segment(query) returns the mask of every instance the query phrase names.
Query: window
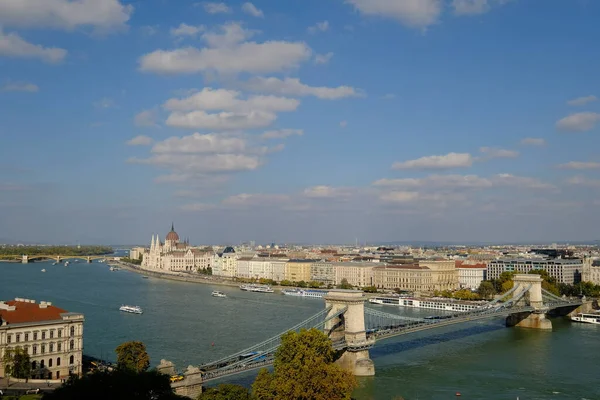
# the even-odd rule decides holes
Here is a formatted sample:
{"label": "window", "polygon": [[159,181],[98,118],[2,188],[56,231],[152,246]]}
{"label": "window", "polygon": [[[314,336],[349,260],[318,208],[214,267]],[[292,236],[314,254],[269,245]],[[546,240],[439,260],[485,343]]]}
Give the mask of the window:
{"label": "window", "polygon": [[38,332],[34,332],[33,335],[33,339],[35,342],[38,338]]}
{"label": "window", "polygon": [[62,336],[62,329],[59,329],[58,332],[58,338],[61,338]]}
{"label": "window", "polygon": [[7,344],[10,344],[12,340],[12,336],[13,335],[9,334],[7,336]]}
{"label": "window", "polygon": [[37,345],[34,345],[32,346],[33,350],[33,355],[37,354]]}
{"label": "window", "polygon": [[51,340],[54,336],[54,330],[50,330],[49,335],[50,333],[50,335]]}
{"label": "window", "polygon": [[74,348],[74,340],[71,339],[70,342],[70,350],[73,350]]}
{"label": "window", "polygon": [[44,354],[46,349],[46,348],[45,344],[42,344],[41,347],[41,354]]}
{"label": "window", "polygon": [[52,359],[53,358],[49,359],[48,363],[48,367],[52,367],[53,362],[52,364]]}
{"label": "window", "polygon": [[74,357],[72,354],[70,357],[70,365],[73,365],[74,363]]}
{"label": "window", "polygon": [[24,339],[26,342],[29,341],[29,333],[25,333],[24,338],[26,339]]}
{"label": "window", "polygon": [[21,334],[17,333],[16,336],[16,341],[17,343],[20,342]]}
{"label": "window", "polygon": [[32,361],[31,365],[31,369],[34,370],[36,369],[37,365],[36,366],[36,361]]}
{"label": "window", "polygon": [[60,352],[62,351],[62,343],[58,343],[57,346],[57,351]]}
{"label": "window", "polygon": [[75,334],[75,327],[73,326],[71,326],[70,331],[70,336],[74,336]]}
{"label": "window", "polygon": [[42,331],[41,339],[43,340],[46,339],[46,332],[44,331]]}
{"label": "window", "polygon": [[45,366],[43,358],[40,362],[40,367],[42,370]]}
{"label": "window", "polygon": [[51,354],[54,350],[54,343],[50,343],[49,346],[49,351]]}
{"label": "window", "polygon": [[56,363],[56,365],[57,367],[61,365],[61,361],[60,357],[58,357]]}

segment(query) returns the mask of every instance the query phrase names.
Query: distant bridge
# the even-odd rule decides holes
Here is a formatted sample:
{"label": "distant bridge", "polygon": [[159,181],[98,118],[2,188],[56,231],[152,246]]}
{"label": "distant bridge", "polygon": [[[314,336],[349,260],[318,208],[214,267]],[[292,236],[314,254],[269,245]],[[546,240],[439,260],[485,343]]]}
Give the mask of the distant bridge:
{"label": "distant bridge", "polygon": [[48,259],[48,260],[52,259],[59,263],[66,260],[79,259],[85,260],[86,262],[90,263],[94,260],[99,259],[107,259],[111,258],[111,255],[55,255],[19,255],[5,256],[5,257],[17,259],[21,259],[22,263],[27,263],[30,261]]}
{"label": "distant bridge", "polygon": [[[541,284],[543,280],[539,275],[515,275],[513,288],[500,297],[470,311],[434,318],[415,318],[398,315],[364,307],[365,299],[362,292],[337,290],[330,291],[325,298],[325,309],[285,331],[298,331],[303,328],[315,328],[323,331],[331,338],[334,349],[343,352],[337,363],[358,376],[370,376],[375,374],[374,365],[369,355],[369,350],[379,341],[402,335],[453,325],[504,317],[508,326],[517,326],[541,329],[553,329],[545,314],[562,308],[569,312],[582,305],[582,301],[568,301],[542,289]],[[171,384],[177,394],[194,397],[198,395],[203,383],[272,365],[276,351],[280,345],[282,333],[257,344],[218,360],[202,364],[197,367],[188,367],[184,380]]]}

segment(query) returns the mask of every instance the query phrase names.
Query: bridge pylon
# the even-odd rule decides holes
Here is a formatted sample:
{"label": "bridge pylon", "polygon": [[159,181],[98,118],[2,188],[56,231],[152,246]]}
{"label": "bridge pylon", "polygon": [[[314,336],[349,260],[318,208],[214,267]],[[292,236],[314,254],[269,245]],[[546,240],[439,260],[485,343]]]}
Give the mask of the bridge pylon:
{"label": "bridge pylon", "polygon": [[518,313],[510,315],[506,318],[506,325],[545,330],[552,330],[552,324],[550,320],[546,318],[542,294],[542,285],[543,280],[540,275],[532,274],[518,274],[513,277],[515,290],[513,295],[517,296],[525,291],[526,292],[515,305],[522,305],[534,308],[533,312]]}
{"label": "bridge pylon", "polygon": [[27,263],[29,262],[29,258],[28,255],[22,255],[22,263],[26,264]]}
{"label": "bridge pylon", "polygon": [[[344,352],[337,362],[342,367],[357,376],[371,376],[375,375],[374,363],[370,358],[368,349],[372,347],[375,341],[371,339],[367,339],[366,334],[364,314],[364,305],[365,299],[362,292],[350,290],[331,290],[325,297],[326,307],[331,307],[327,317],[327,321],[324,327],[325,333],[328,334],[333,342],[344,340],[347,345]],[[337,314],[344,309],[346,310],[334,318],[328,319]]]}

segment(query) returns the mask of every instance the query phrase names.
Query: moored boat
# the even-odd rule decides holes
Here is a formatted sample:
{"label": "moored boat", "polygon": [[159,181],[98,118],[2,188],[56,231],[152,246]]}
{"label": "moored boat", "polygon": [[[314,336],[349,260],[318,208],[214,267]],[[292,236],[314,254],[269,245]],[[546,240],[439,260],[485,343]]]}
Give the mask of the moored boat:
{"label": "moored boat", "polygon": [[474,310],[482,306],[482,304],[471,302],[446,299],[448,300],[442,300],[422,298],[404,297],[375,297],[369,299],[370,304],[391,305],[412,308],[432,309],[435,310],[461,312],[465,312]]}
{"label": "moored boat", "polygon": [[600,326],[600,314],[596,313],[578,313],[576,314],[570,318],[572,321],[586,323],[595,324],[599,324]]}
{"label": "moored boat", "polygon": [[310,289],[282,289],[281,292],[285,295],[300,297],[319,298],[323,298],[328,292],[326,291]]}
{"label": "moored boat", "polygon": [[214,297],[227,297],[226,294],[221,291],[213,291],[211,295]]}
{"label": "moored boat", "polygon": [[41,272],[46,272],[46,269],[42,269]]}
{"label": "moored boat", "polygon": [[273,293],[274,291],[271,287],[267,285],[251,284],[240,285],[240,289],[244,291],[256,292],[269,293]]}
{"label": "moored boat", "polygon": [[142,307],[137,306],[123,305],[119,308],[119,310],[124,312],[138,314],[142,314],[143,312],[141,308]]}

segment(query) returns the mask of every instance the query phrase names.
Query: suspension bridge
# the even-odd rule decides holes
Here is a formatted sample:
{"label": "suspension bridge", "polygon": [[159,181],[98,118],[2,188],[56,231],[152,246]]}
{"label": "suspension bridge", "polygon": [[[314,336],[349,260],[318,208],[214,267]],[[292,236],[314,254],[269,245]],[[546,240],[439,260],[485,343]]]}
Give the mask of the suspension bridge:
{"label": "suspension bridge", "polygon": [[379,341],[416,332],[434,329],[442,327],[498,318],[506,318],[506,325],[542,329],[552,329],[551,321],[546,318],[546,314],[562,309],[564,315],[582,305],[581,301],[570,301],[559,297],[541,288],[542,278],[538,275],[515,275],[513,288],[501,296],[469,311],[452,313],[447,315],[421,318],[403,316],[365,307],[365,298],[363,292],[339,290],[330,291],[325,298],[325,308],[319,312],[285,331],[262,342],[217,360],[208,362],[195,367],[188,367],[183,380],[172,384],[176,393],[186,396],[196,396],[201,390],[202,384],[218,379],[272,365],[276,351],[281,343],[281,335],[288,331],[315,328],[325,332],[331,340],[334,348],[342,353],[337,364],[359,376],[372,376],[375,372],[374,365],[369,356],[369,350]]}

